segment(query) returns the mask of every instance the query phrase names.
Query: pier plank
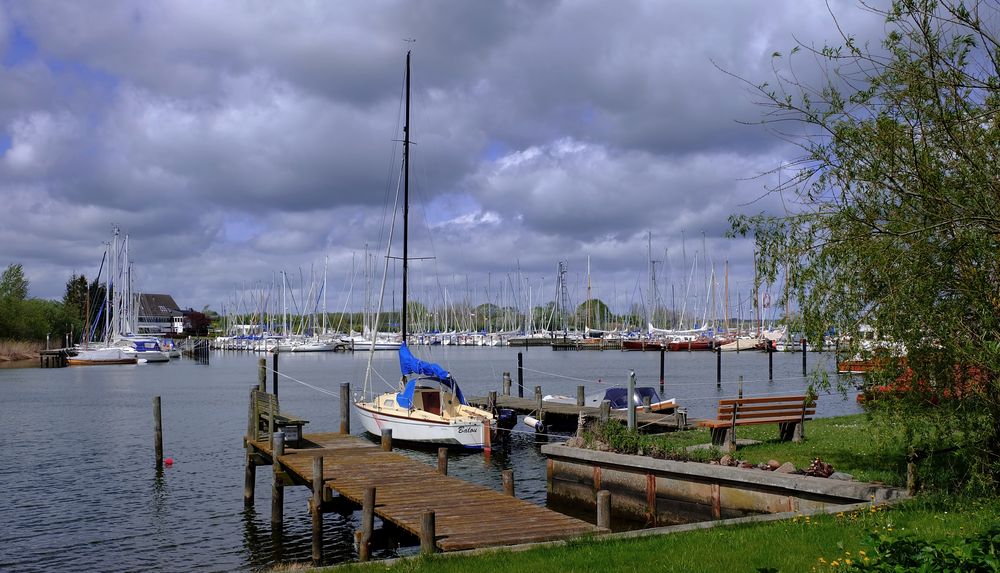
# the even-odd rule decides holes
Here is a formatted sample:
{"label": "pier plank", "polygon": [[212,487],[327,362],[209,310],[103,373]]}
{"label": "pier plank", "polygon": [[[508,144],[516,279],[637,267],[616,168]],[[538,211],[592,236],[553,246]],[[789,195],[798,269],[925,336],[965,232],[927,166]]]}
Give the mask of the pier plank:
{"label": "pier plank", "polygon": [[[591,524],[482,486],[438,473],[436,468],[395,452],[384,452],[379,446],[359,437],[337,433],[305,434],[300,448],[286,450],[278,459],[296,483],[312,488],[312,460],[317,456],[323,456],[324,487],[357,504],[362,504],[365,487],[375,486],[377,490],[375,513],[381,518],[419,537],[422,514],[427,510],[434,510],[436,518],[437,547],[445,552],[481,547],[510,545],[571,538],[587,534],[608,532]],[[271,445],[264,441],[253,441],[252,446],[270,462],[272,456]]]}

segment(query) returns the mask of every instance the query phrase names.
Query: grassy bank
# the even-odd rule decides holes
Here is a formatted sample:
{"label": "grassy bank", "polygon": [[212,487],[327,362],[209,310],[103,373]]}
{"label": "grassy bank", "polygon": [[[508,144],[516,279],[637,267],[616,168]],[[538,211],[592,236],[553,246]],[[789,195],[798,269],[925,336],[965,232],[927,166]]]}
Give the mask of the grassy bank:
{"label": "grassy bank", "polygon": [[[698,571],[728,573],[740,571],[840,571],[883,556],[886,543],[902,546],[911,543],[908,536],[918,538],[917,547],[929,543],[943,547],[943,553],[960,554],[962,540],[985,531],[996,524],[1000,509],[1000,498],[970,498],[928,493],[899,505],[871,507],[845,514],[799,517],[778,522],[748,524],[628,539],[581,539],[564,544],[521,551],[497,550],[474,555],[405,559],[391,563],[351,564],[326,570],[348,571],[455,572],[474,570],[497,572],[550,571]],[[756,464],[773,460],[790,462],[802,470],[817,457],[861,481],[878,481],[895,486],[905,483],[905,453],[878,441],[864,414],[814,420],[806,423],[806,439],[803,443],[779,442],[774,425],[738,428],[738,437],[759,440],[758,444],[742,446],[733,457]],[[588,439],[588,445],[659,457],[712,460],[722,455],[717,451],[688,452],[688,446],[710,442],[708,431],[699,430],[656,436],[641,436],[623,431],[619,423],[597,429]],[[931,552],[917,549],[908,553],[919,555]]]}
{"label": "grassy bank", "polygon": [[40,353],[44,346],[44,343],[33,341],[22,341],[0,340],[0,361],[13,361],[35,359],[39,357]]}
{"label": "grassy bank", "polygon": [[562,546],[539,548],[521,552],[499,551],[471,556],[442,556],[404,560],[393,563],[354,564],[323,570],[328,571],[379,571],[454,573],[478,570],[492,573],[538,571],[705,572],[731,573],[745,571],[821,572],[842,570],[846,560],[857,563],[873,553],[866,539],[871,535],[914,535],[927,540],[955,540],[981,532],[994,524],[1000,511],[1000,501],[941,498],[917,498],[900,505],[837,515],[825,515],[780,522],[717,528],[635,539],[595,540],[575,541]]}

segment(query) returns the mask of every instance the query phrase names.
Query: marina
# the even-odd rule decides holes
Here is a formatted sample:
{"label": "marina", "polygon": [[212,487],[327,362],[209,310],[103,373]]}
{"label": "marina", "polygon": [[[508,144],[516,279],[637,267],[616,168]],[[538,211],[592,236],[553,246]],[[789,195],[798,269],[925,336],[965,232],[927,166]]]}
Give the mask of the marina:
{"label": "marina", "polygon": [[[308,511],[309,488],[286,488],[286,510],[280,535],[275,535],[270,524],[270,476],[259,475],[252,506],[243,506],[245,451],[239,446],[247,428],[247,391],[256,383],[257,354],[212,351],[209,363],[183,358],[169,363],[49,369],[35,368],[2,369],[0,415],[20,432],[5,451],[9,461],[0,472],[0,485],[10,501],[0,509],[0,517],[13,533],[0,548],[0,568],[27,571],[62,569],[174,571],[178,570],[237,571],[311,560],[312,523]],[[518,350],[523,353],[524,385],[551,393],[574,395],[579,384],[590,390],[626,384],[629,371],[634,369],[640,384],[657,385],[660,365],[656,353],[597,352],[569,353],[499,347],[439,347],[429,348],[428,355],[460,377],[469,396],[502,393],[502,372],[516,371]],[[811,381],[801,377],[799,356],[775,353],[774,379],[768,382],[767,357],[757,352],[727,355],[721,390],[710,374],[715,356],[708,353],[680,353],[667,358],[665,392],[688,411],[689,420],[712,417],[719,398],[734,394],[741,374],[747,394],[794,393]],[[305,435],[340,432],[339,385],[362,376],[368,359],[363,353],[291,353],[280,356],[280,408],[309,421]],[[448,452],[449,476],[501,493],[504,472],[514,470],[517,499],[542,507],[554,508],[546,493],[546,461],[540,450],[542,443],[562,441],[567,433],[543,437],[520,423],[504,447],[494,447],[488,459],[483,453]],[[324,564],[355,560],[354,535],[360,527],[360,511],[326,514],[323,527]],[[161,395],[164,454],[174,462],[158,472],[154,463],[152,397]],[[860,412],[852,394],[843,399],[835,394],[821,398],[818,417]],[[437,452],[395,445],[393,453],[424,464],[431,472],[438,465]],[[399,371],[395,353],[376,353],[373,360],[381,372]],[[418,547],[374,548],[373,559],[412,554]],[[815,354],[810,367],[834,374],[833,355]],[[361,425],[354,419],[351,433],[357,437]],[[39,488],[39,475],[48,476],[45,487]]]}

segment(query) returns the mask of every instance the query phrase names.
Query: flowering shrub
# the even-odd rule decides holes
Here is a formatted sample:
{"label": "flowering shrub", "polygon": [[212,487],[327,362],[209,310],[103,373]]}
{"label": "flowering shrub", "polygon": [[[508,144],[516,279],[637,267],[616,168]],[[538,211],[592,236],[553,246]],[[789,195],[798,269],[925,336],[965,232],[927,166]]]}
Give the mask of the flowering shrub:
{"label": "flowering shrub", "polygon": [[994,525],[978,535],[967,537],[953,537],[937,540],[921,539],[911,535],[894,533],[891,528],[873,533],[867,542],[868,549],[859,551],[853,557],[849,552],[829,563],[830,570],[857,572],[902,572],[906,571],[927,572],[1000,572],[1000,525]]}

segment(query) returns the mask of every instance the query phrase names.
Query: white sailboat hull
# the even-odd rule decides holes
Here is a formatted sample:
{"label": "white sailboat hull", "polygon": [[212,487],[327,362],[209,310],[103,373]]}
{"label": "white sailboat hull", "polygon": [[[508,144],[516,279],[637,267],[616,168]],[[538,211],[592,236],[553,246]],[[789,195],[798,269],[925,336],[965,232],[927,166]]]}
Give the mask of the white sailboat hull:
{"label": "white sailboat hull", "polygon": [[373,435],[380,436],[383,429],[391,429],[393,440],[403,440],[411,442],[457,446],[472,449],[483,449],[486,443],[484,438],[487,427],[482,420],[452,420],[439,423],[425,420],[413,419],[382,413],[355,403],[354,409],[365,430]]}

